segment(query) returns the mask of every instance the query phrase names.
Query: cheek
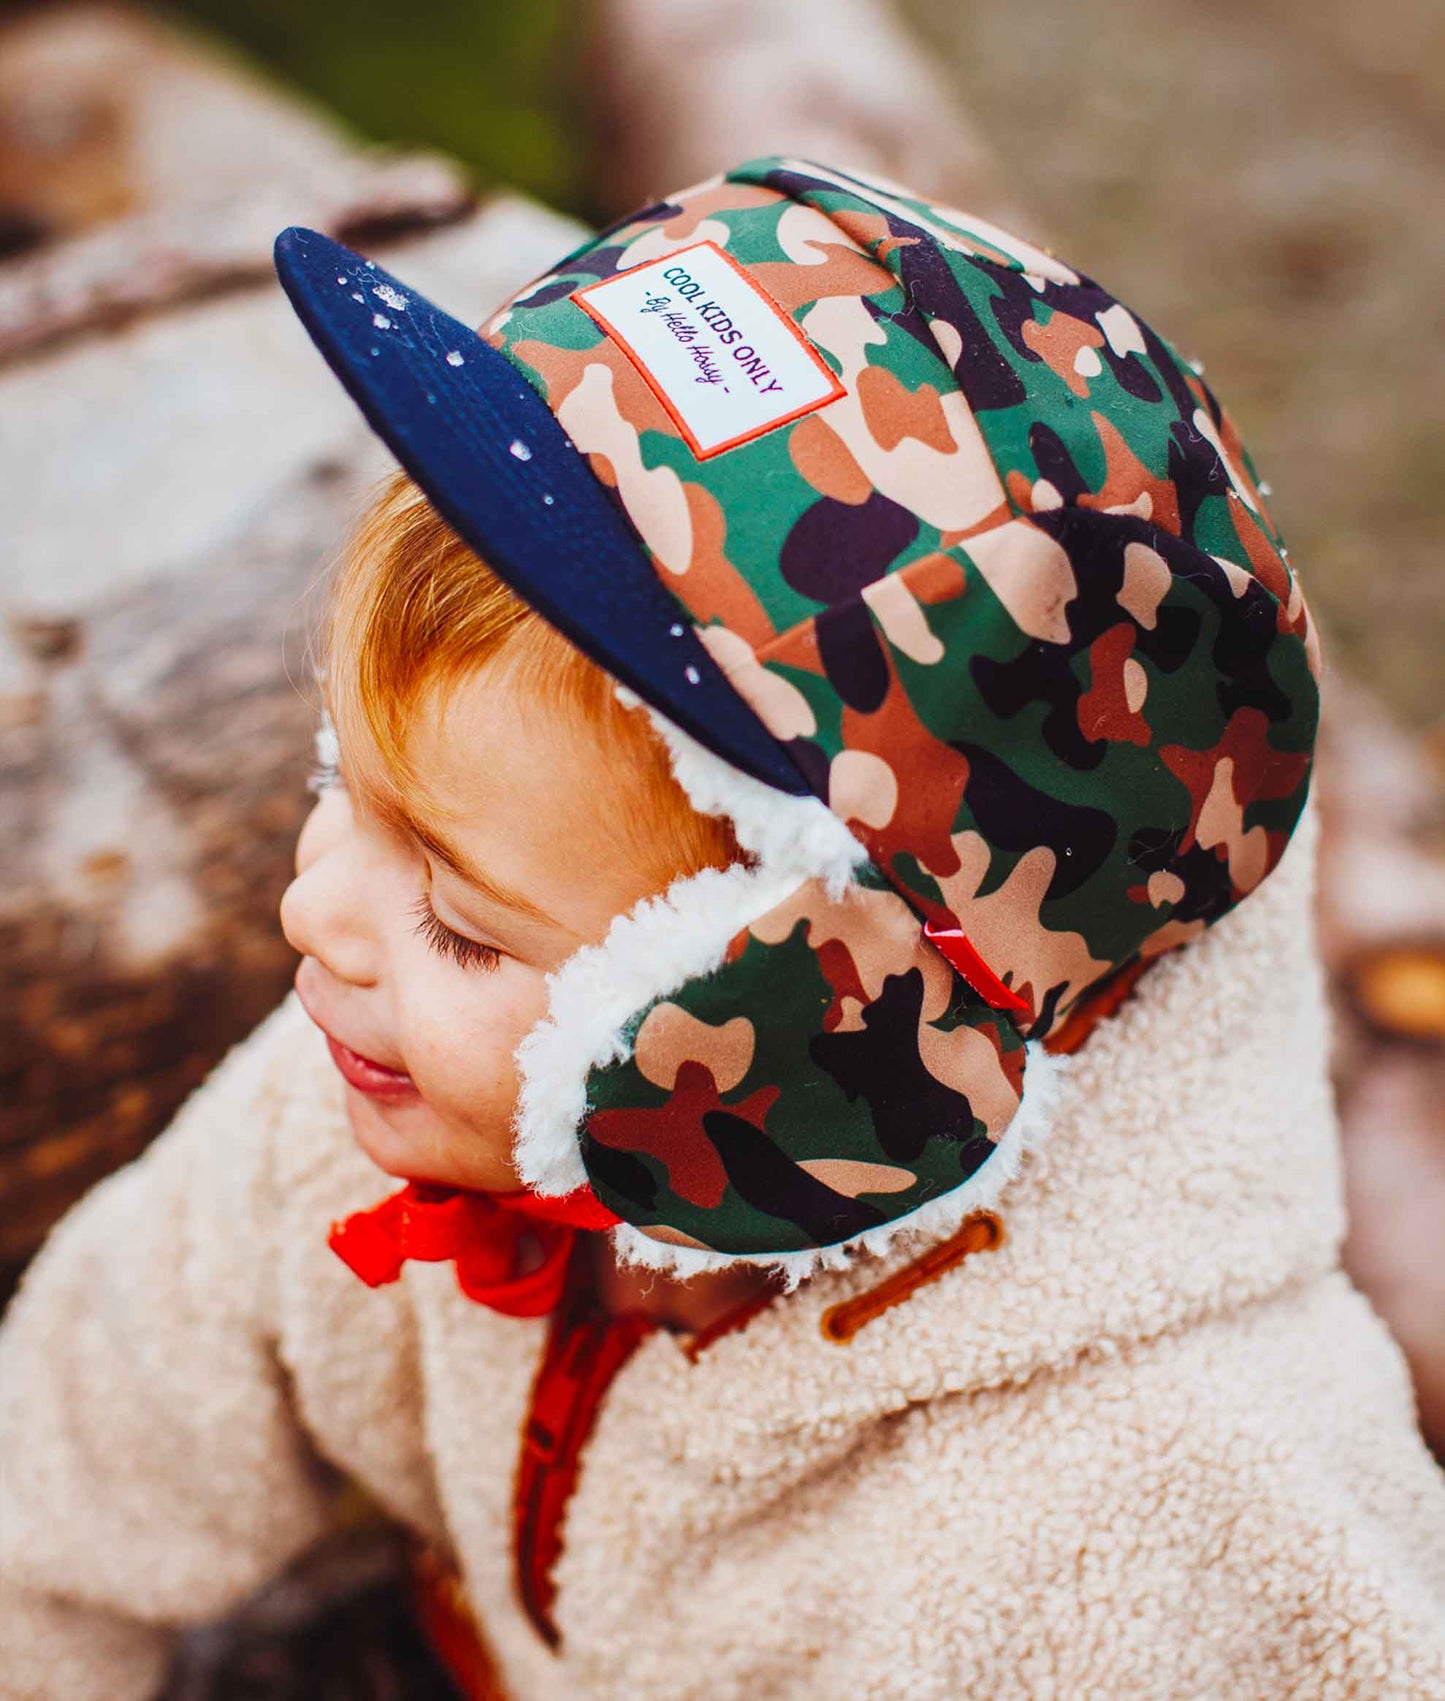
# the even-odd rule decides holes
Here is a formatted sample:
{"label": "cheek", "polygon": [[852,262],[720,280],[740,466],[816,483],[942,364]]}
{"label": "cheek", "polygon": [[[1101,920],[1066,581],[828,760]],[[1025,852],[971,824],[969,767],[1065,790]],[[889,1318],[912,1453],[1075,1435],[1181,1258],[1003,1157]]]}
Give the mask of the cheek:
{"label": "cheek", "polygon": [[516,1046],[545,1013],[547,1001],[545,973],[506,958],[494,971],[462,970],[437,962],[428,976],[414,983],[406,1000],[404,1045],[408,1066],[426,1103],[447,1122],[482,1131],[510,1125],[517,1095]]}

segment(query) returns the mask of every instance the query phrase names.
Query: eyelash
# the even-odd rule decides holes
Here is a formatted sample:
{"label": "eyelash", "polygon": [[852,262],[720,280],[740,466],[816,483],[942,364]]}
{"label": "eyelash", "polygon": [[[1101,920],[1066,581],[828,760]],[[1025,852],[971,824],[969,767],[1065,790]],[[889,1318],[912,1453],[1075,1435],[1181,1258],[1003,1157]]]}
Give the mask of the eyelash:
{"label": "eyelash", "polygon": [[431,948],[439,955],[463,968],[495,969],[501,961],[502,953],[496,949],[465,937],[448,928],[435,914],[428,896],[422,895],[412,909],[417,918],[416,932],[424,937]]}

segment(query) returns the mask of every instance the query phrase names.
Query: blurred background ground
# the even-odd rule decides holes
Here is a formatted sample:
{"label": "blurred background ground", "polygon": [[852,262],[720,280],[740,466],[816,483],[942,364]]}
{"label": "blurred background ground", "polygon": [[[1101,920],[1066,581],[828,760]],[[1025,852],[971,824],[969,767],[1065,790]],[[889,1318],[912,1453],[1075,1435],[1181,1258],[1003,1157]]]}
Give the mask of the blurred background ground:
{"label": "blurred background ground", "polygon": [[[0,1291],[11,1285],[51,1221],[88,1185],[142,1148],[223,1051],[282,996],[294,966],[272,918],[307,795],[309,594],[380,455],[294,325],[270,278],[269,239],[287,222],[311,223],[378,254],[471,322],[594,224],[751,151],[798,150],[872,167],[1013,222],[1096,275],[1207,366],[1256,453],[1324,630],[1331,665],[1320,789],[1326,817],[1320,920],[1340,1018],[1337,1063],[1352,1219],[1349,1263],[1410,1354],[1427,1434],[1445,1441],[1445,611],[1445,17],[1435,0],[1383,0],[1365,12],[1343,0],[897,0],[406,0],[189,0],[170,9],[0,3],[0,956]],[[362,1523],[238,1619],[191,1640],[170,1701],[427,1698],[446,1693],[397,1594],[395,1541]]]}

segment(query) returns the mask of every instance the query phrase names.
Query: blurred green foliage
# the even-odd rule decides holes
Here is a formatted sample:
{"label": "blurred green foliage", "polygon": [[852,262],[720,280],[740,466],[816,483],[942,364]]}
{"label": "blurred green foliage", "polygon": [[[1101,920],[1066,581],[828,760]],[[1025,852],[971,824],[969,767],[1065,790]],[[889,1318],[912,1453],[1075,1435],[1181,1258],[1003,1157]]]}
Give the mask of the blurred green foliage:
{"label": "blurred green foliage", "polygon": [[556,207],[585,215],[589,210],[581,62],[589,18],[585,0],[174,0],[175,12],[226,37],[329,108],[368,140],[434,146],[471,166],[480,184],[500,183],[526,190]]}

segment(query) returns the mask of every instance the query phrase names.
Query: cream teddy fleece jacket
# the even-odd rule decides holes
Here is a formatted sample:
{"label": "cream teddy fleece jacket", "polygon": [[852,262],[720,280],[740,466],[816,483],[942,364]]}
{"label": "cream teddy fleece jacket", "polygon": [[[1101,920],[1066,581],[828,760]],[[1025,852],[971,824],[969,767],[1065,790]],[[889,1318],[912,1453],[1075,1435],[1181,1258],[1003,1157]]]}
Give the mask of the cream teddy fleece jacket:
{"label": "cream teddy fleece jacket", "polygon": [[448,1267],[411,1265],[396,1287],[368,1291],[326,1250],[327,1225],[390,1190],[349,1141],[337,1081],[319,1036],[290,1001],[229,1057],[146,1156],[98,1188],[53,1234],[5,1324],[0,1422],[0,1696],[12,1701],[128,1701],[154,1693],[172,1626],[224,1612],[319,1534],[325,1520],[324,1463],[357,1479],[396,1517],[455,1558],[515,1701],[758,1701],[762,1697],[1001,1698],[1445,1697],[1445,1485],[1418,1439],[1401,1355],[1336,1266],[1342,1212],[1325,1067],[1325,1022],[1309,927],[1311,845],[1301,842],[1258,896],[1160,967],[1062,1070],[1052,1132],[1002,1199],[1006,1236],[837,1345],[819,1330],[823,1310],[915,1257],[918,1244],[810,1281],[691,1362],[673,1335],[649,1337],[607,1394],[565,1522],[553,1653],[520,1610],[512,1591],[510,1499],[518,1438],[545,1325],[499,1317],[463,1299]]}

